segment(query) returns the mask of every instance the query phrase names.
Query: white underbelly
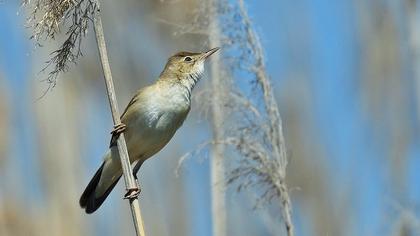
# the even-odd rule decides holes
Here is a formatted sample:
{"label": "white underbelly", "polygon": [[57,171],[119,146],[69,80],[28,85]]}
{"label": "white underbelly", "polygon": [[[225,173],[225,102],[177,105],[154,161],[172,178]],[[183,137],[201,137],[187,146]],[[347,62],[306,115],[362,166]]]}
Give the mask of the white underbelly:
{"label": "white underbelly", "polygon": [[132,162],[141,158],[144,160],[152,156],[162,149],[170,140],[172,138],[176,131],[182,124],[186,117],[186,113],[164,112],[157,116],[151,117],[141,117],[133,124],[127,128],[127,143],[130,159]]}

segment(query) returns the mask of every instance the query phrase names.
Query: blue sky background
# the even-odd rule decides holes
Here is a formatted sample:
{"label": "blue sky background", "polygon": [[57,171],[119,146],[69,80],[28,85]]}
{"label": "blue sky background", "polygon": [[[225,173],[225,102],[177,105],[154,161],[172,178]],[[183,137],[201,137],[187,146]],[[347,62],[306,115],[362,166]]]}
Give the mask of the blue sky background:
{"label": "blue sky background", "polygon": [[[408,119],[400,122],[407,122],[412,134],[405,154],[401,158],[407,159],[402,178],[405,186],[402,193],[393,188],[392,161],[385,157],[390,150],[387,145],[392,145],[388,136],[387,123],[393,116],[377,120],[365,111],[364,100],[361,95],[363,83],[361,58],[364,50],[361,32],[358,27],[361,21],[355,2],[342,0],[332,1],[320,0],[282,1],[248,1],[249,12],[260,35],[266,55],[268,71],[274,82],[278,99],[287,96],[287,86],[300,69],[311,89],[311,105],[306,112],[313,118],[309,122],[312,130],[320,135],[318,142],[325,152],[324,157],[314,156],[324,167],[328,187],[329,202],[339,198],[344,192],[349,191],[349,209],[345,235],[379,235],[388,234],[390,230],[384,222],[385,215],[392,211],[395,202],[413,211],[415,215],[419,215],[420,187],[420,146],[417,104],[412,72],[409,66],[398,75],[404,91],[405,101],[409,102],[409,110]],[[34,60],[42,60],[37,57],[24,26],[24,18],[17,2],[7,0],[0,3],[0,59],[1,91],[6,93],[11,112],[8,116],[14,133],[11,137],[9,150],[10,164],[21,171],[23,179],[19,179],[20,187],[16,188],[16,198],[30,186],[30,196],[36,198],[42,196],[37,170],[37,148],[37,137],[33,126],[35,121],[32,114],[34,74],[40,69],[34,67]],[[190,229],[191,235],[211,235],[210,194],[208,188],[203,188],[203,183],[209,184],[208,161],[201,162],[187,161],[184,175],[188,190],[194,193],[186,211],[191,216]],[[398,47],[403,62],[411,61],[407,57],[410,51],[404,40],[407,36],[403,4],[398,1],[391,3],[384,1],[387,10],[393,17],[401,43]],[[109,117],[100,117],[92,115],[88,121],[98,125],[87,132],[90,141],[86,146],[95,148],[83,150],[83,155],[99,157],[89,161],[89,170],[93,170],[97,164],[104,144],[96,140],[97,131],[110,124]],[[297,227],[297,235],[315,235],[311,228],[312,223],[304,215],[300,201],[292,197],[300,194],[298,190],[291,195],[295,210],[294,217]],[[109,107],[101,100],[86,103],[97,107],[98,112]],[[255,229],[257,235],[269,235],[262,225]],[[6,170],[1,176],[7,178],[13,175]],[[106,228],[106,221],[103,217],[98,224]],[[229,199],[242,198],[234,193]],[[290,47],[300,42],[303,42],[301,47]],[[184,149],[192,149],[187,141]],[[287,120],[284,128],[288,133]],[[9,184],[5,180],[0,186]],[[186,136],[181,134],[175,137],[180,138]]]}

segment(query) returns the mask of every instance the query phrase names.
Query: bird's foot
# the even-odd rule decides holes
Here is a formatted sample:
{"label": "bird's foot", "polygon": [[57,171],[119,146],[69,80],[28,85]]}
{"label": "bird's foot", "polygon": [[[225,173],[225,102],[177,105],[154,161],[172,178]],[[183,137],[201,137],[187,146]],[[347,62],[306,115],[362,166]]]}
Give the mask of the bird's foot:
{"label": "bird's foot", "polygon": [[119,123],[121,124],[114,125],[114,129],[111,132],[112,135],[114,136],[118,136],[126,130],[126,125],[123,123]]}
{"label": "bird's foot", "polygon": [[110,147],[116,145],[116,142],[122,132],[123,133],[126,129],[126,125],[123,123],[121,123],[117,125],[114,125],[114,129],[111,132],[112,135],[110,143]]}
{"label": "bird's foot", "polygon": [[130,199],[130,200],[134,199],[138,197],[141,191],[139,187],[137,187],[133,188],[127,189],[127,191],[125,195],[124,194],[124,199]]}

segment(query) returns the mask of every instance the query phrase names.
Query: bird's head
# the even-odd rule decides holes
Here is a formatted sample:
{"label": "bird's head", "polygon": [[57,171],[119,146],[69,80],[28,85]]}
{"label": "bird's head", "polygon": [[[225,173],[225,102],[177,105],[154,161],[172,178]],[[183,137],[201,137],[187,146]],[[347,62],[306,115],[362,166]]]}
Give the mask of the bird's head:
{"label": "bird's head", "polygon": [[204,52],[197,53],[189,52],[179,52],[169,58],[164,70],[161,75],[165,77],[174,78],[181,80],[193,80],[194,84],[198,81],[204,70],[204,62],[214,53],[220,49],[217,47]]}

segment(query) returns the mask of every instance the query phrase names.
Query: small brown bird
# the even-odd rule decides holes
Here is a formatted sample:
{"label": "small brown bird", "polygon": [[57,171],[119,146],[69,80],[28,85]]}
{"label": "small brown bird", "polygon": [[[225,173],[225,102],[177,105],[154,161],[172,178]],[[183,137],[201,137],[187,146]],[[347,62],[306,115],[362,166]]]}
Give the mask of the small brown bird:
{"label": "small brown bird", "polygon": [[89,214],[97,210],[101,205],[115,186],[122,174],[122,170],[120,160],[116,152],[116,140],[120,132],[124,132],[129,155],[131,163],[137,162],[132,170],[135,177],[143,162],[161,150],[170,140],[178,129],[183,123],[190,110],[191,100],[191,93],[194,87],[199,80],[204,70],[204,63],[207,58],[220,48],[214,48],[210,50],[202,53],[180,52],[170,57],[167,62],[165,67],[158,80],[153,84],[139,90],[131,100],[121,116],[122,125],[115,127],[108,152],[104,155],[104,161],[87,186],[80,199],[80,206]]}

